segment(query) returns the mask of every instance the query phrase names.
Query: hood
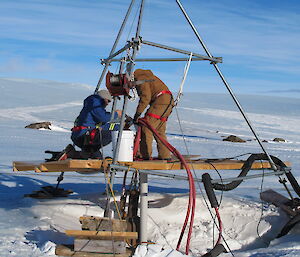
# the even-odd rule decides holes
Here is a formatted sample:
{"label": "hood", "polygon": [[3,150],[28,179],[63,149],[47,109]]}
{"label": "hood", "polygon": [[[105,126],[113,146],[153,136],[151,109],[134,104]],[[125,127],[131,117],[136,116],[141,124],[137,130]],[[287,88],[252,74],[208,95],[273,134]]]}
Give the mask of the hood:
{"label": "hood", "polygon": [[150,77],[154,76],[154,75],[151,70],[148,70],[138,69],[134,71],[134,77],[138,79],[139,77],[143,76]]}
{"label": "hood", "polygon": [[99,106],[104,107],[104,101],[98,94],[95,94],[91,95],[84,100],[84,107],[92,108],[95,107]]}

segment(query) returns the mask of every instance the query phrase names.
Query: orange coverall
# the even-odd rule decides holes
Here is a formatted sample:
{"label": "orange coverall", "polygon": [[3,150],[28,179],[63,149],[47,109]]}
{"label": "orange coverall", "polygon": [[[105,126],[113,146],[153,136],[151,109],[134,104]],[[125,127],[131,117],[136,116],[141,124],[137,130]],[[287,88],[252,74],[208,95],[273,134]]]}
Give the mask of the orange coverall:
{"label": "orange coverall", "polygon": [[[136,86],[137,91],[140,98],[136,111],[134,118],[135,120],[142,114],[145,109],[149,106],[146,112],[145,116],[150,125],[154,127],[163,138],[166,139],[166,127],[167,119],[171,113],[174,105],[174,101],[171,93],[166,85],[157,77],[153,74],[151,70],[136,69],[134,73],[134,77],[136,81],[147,80],[147,81],[141,84]],[[143,159],[150,159],[152,155],[152,149],[153,135],[151,131],[147,128],[143,126],[141,131],[140,154]],[[157,144],[158,156],[159,159],[170,159],[170,151],[163,145],[159,139],[155,138]]]}

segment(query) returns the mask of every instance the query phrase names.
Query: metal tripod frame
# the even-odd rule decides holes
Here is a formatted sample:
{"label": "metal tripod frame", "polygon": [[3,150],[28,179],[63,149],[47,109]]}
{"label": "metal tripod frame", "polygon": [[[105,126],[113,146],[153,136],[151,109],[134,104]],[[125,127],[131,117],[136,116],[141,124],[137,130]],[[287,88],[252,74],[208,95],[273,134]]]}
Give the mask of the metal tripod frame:
{"label": "metal tripod frame", "polygon": [[[279,170],[263,145],[255,130],[239,102],[222,73],[217,64],[222,62],[222,57],[214,57],[209,51],[205,44],[181,3],[180,0],[175,0],[207,55],[205,56],[193,52],[172,47],[143,40],[140,34],[145,0],[140,0],[139,15],[135,36],[132,40],[127,42],[124,47],[116,51],[116,48],[133,7],[135,0],[132,0],[129,6],[112,48],[109,55],[106,59],[102,59],[101,62],[104,66],[103,70],[94,93],[97,92],[102,82],[111,62],[121,62],[121,70],[125,63],[127,63],[127,73],[131,79],[135,63],[135,62],[142,61],[144,62],[159,61],[163,62],[168,61],[187,61],[187,58],[145,58],[141,59],[135,58],[141,45],[143,44],[182,54],[189,56],[191,55],[191,61],[209,61],[214,67],[245,120],[251,131],[257,140],[261,148],[266,155],[271,167],[275,171],[269,175],[277,175],[279,176],[286,172],[286,170]],[[141,242],[147,242],[147,210],[148,202],[147,198],[148,190],[148,184],[147,171],[142,171],[140,174],[140,194],[141,198],[140,211],[141,222],[140,238]],[[124,96],[121,121],[117,140],[113,156],[113,162],[110,166],[111,177],[110,181],[113,187],[115,172],[118,170],[123,170],[122,166],[116,165],[117,159],[119,152],[125,118],[125,114],[127,109],[128,100],[128,96]],[[132,49],[132,55],[128,58],[113,59],[123,52],[129,50]],[[114,100],[112,110],[112,118],[115,110],[118,97],[114,97]],[[110,207],[110,198],[108,198],[105,214],[109,214]],[[253,178],[257,176],[249,176],[249,178]],[[161,175],[158,171],[156,175]],[[241,179],[249,179],[244,177]]]}
{"label": "metal tripod frame", "polygon": [[[205,60],[208,61],[213,65],[225,86],[231,96],[246,122],[259,144],[261,148],[267,157],[272,169],[276,172],[277,167],[268,153],[250,121],[238,100],[217,64],[222,62],[222,57],[215,57],[211,54],[194,25],[180,1],[181,0],[175,0],[186,19],[207,55],[207,56],[202,55],[188,51],[152,42],[143,40],[140,34],[145,0],[141,0],[139,11],[139,16],[137,24],[135,37],[130,41],[127,42],[125,46],[117,51],[115,50],[123,31],[134,4],[135,0],[132,0],[130,4],[117,36],[108,58],[100,60],[105,65],[97,85],[95,92],[99,89],[105,74],[111,62],[120,61],[120,62],[124,61],[124,58],[118,59],[113,58],[117,56],[128,49],[133,49],[130,59],[125,61],[128,62],[127,67],[127,72],[130,78],[131,77],[134,67],[136,61],[186,61],[186,58],[151,58],[137,59],[136,56],[142,43],[143,44],[187,55],[192,54],[193,58],[190,60],[195,61]],[[116,145],[114,150],[113,159],[113,164],[115,164],[119,151],[123,128],[125,120],[125,113],[127,109],[128,96],[124,96],[124,99],[122,111],[123,111],[120,123],[120,128]],[[112,111],[114,113],[117,99],[115,96]]]}

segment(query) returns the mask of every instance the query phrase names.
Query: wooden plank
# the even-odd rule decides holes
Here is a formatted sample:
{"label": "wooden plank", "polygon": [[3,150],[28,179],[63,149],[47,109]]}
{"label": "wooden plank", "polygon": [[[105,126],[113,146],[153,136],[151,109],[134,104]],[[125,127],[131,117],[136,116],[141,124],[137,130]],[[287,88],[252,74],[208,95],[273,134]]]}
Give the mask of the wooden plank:
{"label": "wooden plank", "polygon": [[102,240],[98,240],[80,239],[76,238],[74,241],[74,251],[89,252],[112,253],[121,254],[126,253],[126,244],[124,240],[122,241]]}
{"label": "wooden plank", "polygon": [[84,216],[79,218],[79,220],[82,225],[82,230],[102,231],[111,231],[126,232],[127,228],[127,221],[125,220],[111,219],[107,217],[106,217]]}
{"label": "wooden plank", "polygon": [[293,216],[297,215],[297,212],[293,210],[290,206],[287,205],[290,200],[284,196],[270,189],[265,191],[260,194],[260,198],[265,201],[269,203],[273,204],[277,207],[281,208],[284,211],[289,215]]}
{"label": "wooden plank", "polygon": [[16,161],[14,162],[13,163],[13,171],[17,172],[20,171],[30,171],[36,169],[34,168],[42,162],[40,161],[32,161],[28,162],[22,161]]}
{"label": "wooden plank", "polygon": [[[158,170],[170,170],[172,166],[173,168],[174,166],[174,164],[173,163],[169,163],[166,161],[161,161],[157,160],[159,161],[135,161],[131,163],[124,163],[127,165],[131,167],[131,168],[140,169]],[[177,167],[179,167],[178,164]],[[177,169],[176,167],[175,169]]]}
{"label": "wooden plank", "polygon": [[[100,169],[102,166],[103,162],[106,162],[103,160],[90,159],[88,160],[67,160],[68,162],[68,166],[69,168],[89,169]],[[110,162],[111,164],[111,161]]]}
{"label": "wooden plank", "polygon": [[128,257],[132,255],[132,251],[131,251],[128,249],[126,249],[126,253],[120,254],[98,253],[84,252],[74,251],[74,246],[72,245],[57,245],[55,250],[55,254],[58,256],[63,256],[82,257],[116,257],[114,256],[121,257]]}
{"label": "wooden plank", "polygon": [[82,238],[101,239],[105,240],[112,239],[116,240],[131,239],[137,239],[138,237],[138,233],[136,232],[125,232],[105,231],[97,231],[79,230],[67,230],[65,231],[66,235],[78,238]]}
{"label": "wooden plank", "polygon": [[[63,161],[47,162],[35,163],[31,162],[14,162],[13,165],[15,171],[24,171],[33,170],[43,172],[53,172],[70,171],[87,172],[91,169],[91,172],[99,171],[102,169],[107,167],[111,162],[110,160],[72,160],[68,159]],[[219,170],[240,170],[244,164],[245,161],[237,160],[213,160],[209,162],[205,159],[193,161],[191,160],[187,162],[190,168],[197,170],[214,170],[214,167]],[[136,161],[132,162],[119,162],[119,164],[124,166],[141,170],[180,170],[184,168],[179,161],[170,162],[164,161]],[[257,161],[252,164],[252,169],[267,169],[271,168],[269,162],[265,161]],[[286,162],[285,163],[289,168],[292,163]]]}
{"label": "wooden plank", "polygon": [[[215,168],[214,167],[219,170],[237,170],[241,169],[244,164],[245,161],[236,160],[214,161],[207,162],[204,160],[200,160],[198,161],[193,161],[187,162],[189,167],[198,170],[212,170]],[[143,161],[134,161],[130,167],[142,170],[175,170],[184,169],[184,168],[180,162],[168,163],[170,162],[150,161],[149,162]],[[252,164],[252,169],[262,169],[262,168],[266,169],[271,168],[269,162],[263,162],[257,161]],[[290,163],[287,162],[286,165],[290,167]]]}

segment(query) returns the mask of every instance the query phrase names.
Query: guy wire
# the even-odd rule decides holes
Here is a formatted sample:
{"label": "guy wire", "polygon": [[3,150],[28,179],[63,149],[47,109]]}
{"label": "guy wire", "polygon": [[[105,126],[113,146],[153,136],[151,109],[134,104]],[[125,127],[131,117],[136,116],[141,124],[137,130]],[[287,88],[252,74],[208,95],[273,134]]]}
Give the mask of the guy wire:
{"label": "guy wire", "polygon": [[[263,207],[264,209],[264,204],[262,198],[261,201],[261,214],[259,220],[257,224],[256,231],[258,236],[265,245],[268,246],[268,241],[267,243],[259,233],[259,227],[263,217],[264,212]],[[263,167],[263,175],[261,181],[260,190],[260,194],[262,193],[264,180],[265,170]],[[262,164],[262,161],[261,162]]]}
{"label": "guy wire", "polygon": [[[208,204],[202,189],[200,185],[200,183],[198,180],[197,184],[199,188],[203,199],[213,221],[213,222],[218,229],[219,229],[218,225],[215,220],[214,216],[211,211]],[[177,106],[175,106],[175,108],[177,119],[180,129],[183,139],[186,149],[188,155],[189,153],[189,152],[187,144],[185,139],[181,122],[177,108]],[[234,255],[228,244],[223,236],[224,235],[221,235],[223,240],[226,245],[232,256],[234,256]],[[197,176],[194,168],[192,164],[191,166],[192,166],[193,173],[197,180]],[[220,174],[219,175],[220,177]]]}

